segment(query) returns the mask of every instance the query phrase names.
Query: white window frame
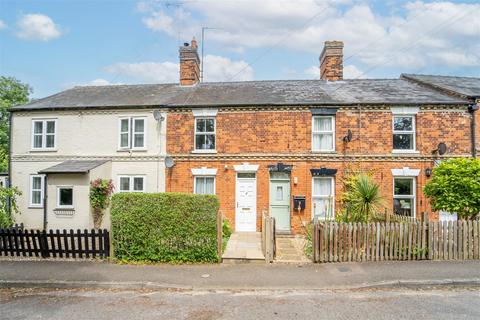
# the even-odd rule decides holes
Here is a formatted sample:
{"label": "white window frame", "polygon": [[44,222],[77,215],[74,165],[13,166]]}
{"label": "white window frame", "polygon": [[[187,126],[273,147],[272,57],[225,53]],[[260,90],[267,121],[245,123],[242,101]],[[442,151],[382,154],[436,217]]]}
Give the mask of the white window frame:
{"label": "white window frame", "polygon": [[[43,119],[44,118],[40,119],[32,119],[31,132],[31,150],[40,151],[52,151],[56,150],[57,142],[57,119],[53,118]],[[53,147],[46,147],[46,140],[47,135],[53,136],[54,138],[54,143]],[[35,147],[34,137],[37,135],[41,135],[42,139],[41,147]],[[42,125],[42,133],[40,134],[35,134],[35,123],[36,123],[41,121]],[[47,122],[54,122],[54,132],[53,134],[49,133],[47,134]]]}
{"label": "white window frame", "polygon": [[[57,195],[56,208],[67,209],[73,209],[75,204],[74,187],[70,185],[65,185],[63,186],[57,186]],[[60,205],[60,190],[63,189],[72,189],[72,205]]]}
{"label": "white window frame", "polygon": [[[30,188],[29,197],[30,195],[29,203],[29,207],[38,208],[43,208],[44,203],[44,183],[45,175],[40,175],[34,174],[36,175],[30,175]],[[33,203],[33,192],[35,191],[40,191],[40,203],[38,204]],[[36,178],[40,178],[41,180],[41,184],[40,189],[33,189],[33,179]]]}
{"label": "white window frame", "polygon": [[[125,193],[132,192],[141,193],[145,193],[146,187],[146,176],[144,175],[119,175],[117,179],[117,184],[118,188],[117,189],[119,193]],[[141,190],[134,190],[134,179],[137,178],[142,178],[143,180],[143,189]],[[121,178],[128,178],[129,180],[129,190],[121,190],[120,188],[121,184],[120,182]]]}
{"label": "white window frame", "polygon": [[[401,153],[416,152],[416,114],[393,114],[392,119],[392,144],[393,152]],[[395,149],[394,142],[394,136],[397,134],[410,134],[413,136],[412,149]],[[407,117],[412,118],[412,130],[404,131],[406,130],[395,130],[394,126],[395,124],[395,118],[397,118],[398,117],[405,118]]]}
{"label": "white window frame", "polygon": [[[142,116],[140,117],[120,117],[118,120],[118,150],[147,150],[147,117]],[[137,133],[135,131],[135,124],[136,120],[144,120],[144,128],[143,132],[144,140],[144,145],[140,147],[134,146],[135,140],[135,135],[143,134],[141,132]],[[128,146],[121,146],[121,137],[122,133],[128,133]],[[123,120],[128,120],[128,132],[123,132],[121,125]]]}
{"label": "white window frame", "polygon": [[[194,150],[197,152],[206,152],[204,153],[212,152],[216,152],[217,147],[216,122],[216,117],[212,116],[199,116],[194,118]],[[215,145],[214,149],[199,149],[196,144],[197,138],[196,140],[197,135],[213,135],[215,138]],[[214,129],[213,133],[211,132],[197,132],[197,121],[199,120],[213,120],[214,122]]]}
{"label": "white window frame", "polygon": [[[317,152],[331,152],[335,151],[336,143],[335,129],[336,121],[335,116],[317,115],[313,116],[312,117],[312,138],[311,136],[312,151]],[[314,143],[314,136],[317,135],[321,135],[324,134],[332,134],[332,148],[330,149],[316,149]],[[317,131],[314,130],[315,124],[315,119],[317,119],[318,118],[327,118],[331,119],[332,123],[332,130],[328,131],[323,130]]]}
{"label": "white window frame", "polygon": [[195,175],[194,178],[194,186],[193,193],[196,194],[197,178],[213,178],[213,195],[217,194],[216,193],[216,176],[214,175]]}
{"label": "white window frame", "polygon": [[[393,207],[394,205],[394,200],[397,199],[412,199],[412,213],[413,213],[412,217],[416,219],[416,176],[394,176],[393,179],[393,193],[392,191],[393,197]],[[410,179],[414,182],[412,184],[413,194],[411,195],[396,195],[395,192],[395,180],[398,179]]]}
{"label": "white window frame", "polygon": [[[312,193],[311,214],[313,220],[315,218],[314,209],[314,203],[316,199],[327,199],[331,198],[332,204],[332,220],[335,216],[335,178],[333,177],[318,176],[314,176],[313,178],[312,176],[312,188],[311,195]],[[331,181],[331,194],[330,196],[322,195],[315,195],[314,192],[314,183],[315,179],[330,179]],[[321,218],[321,220],[326,220],[326,218]]]}

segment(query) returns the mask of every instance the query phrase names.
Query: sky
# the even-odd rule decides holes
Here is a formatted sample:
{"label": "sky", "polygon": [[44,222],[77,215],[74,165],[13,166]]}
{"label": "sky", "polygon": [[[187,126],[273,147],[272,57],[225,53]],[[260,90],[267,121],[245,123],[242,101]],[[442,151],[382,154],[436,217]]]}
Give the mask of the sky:
{"label": "sky", "polygon": [[204,81],[238,81],[284,79],[319,79],[319,57],[325,40],[340,40],[344,42],[344,78],[398,78],[401,73],[415,73],[480,77],[480,0],[449,1],[345,0],[91,0],[0,0],[0,75],[14,77],[34,88],[32,98],[40,98],[80,85],[136,84],[141,83],[178,83],[178,46],[194,37],[201,43],[202,27],[206,27],[204,46]]}

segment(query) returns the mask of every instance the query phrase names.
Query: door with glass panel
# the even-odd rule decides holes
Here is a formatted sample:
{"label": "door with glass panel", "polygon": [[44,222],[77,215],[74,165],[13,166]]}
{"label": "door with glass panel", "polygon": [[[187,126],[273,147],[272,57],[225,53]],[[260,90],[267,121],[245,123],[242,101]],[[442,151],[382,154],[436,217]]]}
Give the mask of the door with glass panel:
{"label": "door with glass panel", "polygon": [[277,231],[282,231],[286,232],[290,231],[290,176],[288,173],[278,172],[272,172],[270,179],[270,201],[269,212],[270,216],[275,217],[275,225]]}
{"label": "door with glass panel", "polygon": [[313,214],[313,218],[320,220],[330,220],[334,218],[334,179],[331,177],[314,177],[313,180],[312,200]]}
{"label": "door with glass panel", "polygon": [[252,232],[256,231],[256,174],[248,172],[246,173],[237,173],[236,186],[236,209],[235,228],[237,232]]}

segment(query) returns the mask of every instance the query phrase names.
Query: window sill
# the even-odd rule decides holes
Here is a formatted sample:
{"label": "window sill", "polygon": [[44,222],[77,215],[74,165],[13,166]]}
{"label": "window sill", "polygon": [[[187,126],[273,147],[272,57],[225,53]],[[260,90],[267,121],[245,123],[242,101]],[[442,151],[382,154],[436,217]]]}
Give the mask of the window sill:
{"label": "window sill", "polygon": [[392,154],[420,154],[420,151],[414,150],[392,150]]}
{"label": "window sill", "polygon": [[43,206],[33,206],[31,205],[26,208],[30,209],[43,209]]}
{"label": "window sill", "polygon": [[59,150],[57,149],[32,149],[29,151],[35,153],[48,152],[56,152]]}
{"label": "window sill", "polygon": [[145,148],[138,149],[117,149],[117,152],[131,153],[134,152],[146,152],[149,150]]}
{"label": "window sill", "polygon": [[194,150],[192,151],[191,152],[191,153],[198,154],[215,154],[218,152],[215,150]]}
{"label": "window sill", "polygon": [[311,153],[314,154],[337,154],[336,150],[312,150]]}

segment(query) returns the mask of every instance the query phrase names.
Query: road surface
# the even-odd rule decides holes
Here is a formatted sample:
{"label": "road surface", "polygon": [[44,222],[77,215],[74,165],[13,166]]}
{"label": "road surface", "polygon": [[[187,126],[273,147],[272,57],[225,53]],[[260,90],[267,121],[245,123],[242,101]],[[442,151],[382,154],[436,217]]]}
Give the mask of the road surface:
{"label": "road surface", "polygon": [[0,319],[63,319],[71,320],[82,319],[126,319],[130,320],[143,319],[243,319],[357,319],[480,319],[480,287],[457,287],[440,286],[442,287],[406,288],[360,289],[330,290],[158,290],[92,289],[34,289],[30,288],[0,289]]}

